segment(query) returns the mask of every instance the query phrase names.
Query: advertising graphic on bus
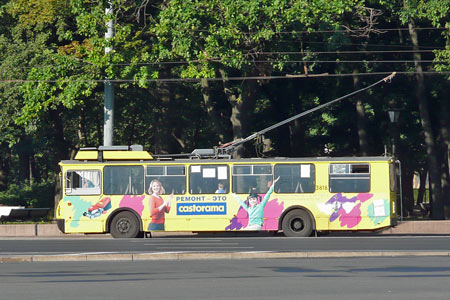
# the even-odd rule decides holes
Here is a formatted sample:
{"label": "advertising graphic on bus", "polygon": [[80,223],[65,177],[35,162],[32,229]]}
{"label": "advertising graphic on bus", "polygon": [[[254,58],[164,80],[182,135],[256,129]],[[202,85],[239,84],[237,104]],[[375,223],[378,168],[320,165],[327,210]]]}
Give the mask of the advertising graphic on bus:
{"label": "advertising graphic on bus", "polygon": [[288,236],[309,236],[315,231],[350,230],[373,230],[393,226],[396,216],[396,203],[394,162],[390,157],[304,158],[243,159],[153,159],[146,151],[118,150],[114,146],[97,149],[80,150],[75,159],[60,162],[64,195],[57,208],[57,218],[60,229],[67,233],[110,233],[115,237],[137,237],[145,232],[162,231],[233,231],[248,230],[281,231]]}

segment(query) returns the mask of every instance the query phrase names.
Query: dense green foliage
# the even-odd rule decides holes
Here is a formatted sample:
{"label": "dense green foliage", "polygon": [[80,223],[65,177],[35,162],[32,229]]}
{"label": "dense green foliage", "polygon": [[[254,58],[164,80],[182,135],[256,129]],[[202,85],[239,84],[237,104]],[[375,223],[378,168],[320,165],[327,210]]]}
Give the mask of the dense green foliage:
{"label": "dense green foliage", "polygon": [[40,183],[26,184],[18,185],[14,184],[10,184],[7,190],[0,192],[0,197],[2,200],[2,204],[14,206],[39,207],[53,207],[54,203],[54,196],[55,190],[53,182],[42,182]]}
{"label": "dense green foliage", "polygon": [[[225,0],[113,1],[114,14],[104,15],[109,1],[69,0],[0,0],[0,177],[0,203],[51,207],[59,160],[70,158],[79,147],[101,145],[103,141],[103,79],[110,78],[115,88],[114,144],[141,144],[149,151],[159,153],[189,152],[196,148],[207,148],[246,136],[296,114],[373,83],[395,71],[399,73],[394,80],[267,133],[264,141],[237,148],[236,157],[262,155],[291,156],[328,156],[383,155],[396,139],[396,154],[402,162],[405,205],[405,214],[412,212],[414,200],[412,185],[414,174],[426,174],[429,170],[433,195],[433,218],[440,219],[450,216],[450,179],[448,166],[450,145],[449,73],[450,69],[450,0],[367,0]],[[387,111],[391,106],[402,110],[397,128],[389,123]],[[115,37],[105,41],[106,23],[111,17],[114,22]],[[112,47],[113,51],[105,55],[105,46]]]}

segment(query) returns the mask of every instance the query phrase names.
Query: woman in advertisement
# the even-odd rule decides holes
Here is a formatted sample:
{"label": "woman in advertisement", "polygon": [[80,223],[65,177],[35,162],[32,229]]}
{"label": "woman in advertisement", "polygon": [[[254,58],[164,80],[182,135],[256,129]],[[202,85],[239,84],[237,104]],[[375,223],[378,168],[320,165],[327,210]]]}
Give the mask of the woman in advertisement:
{"label": "woman in advertisement", "polygon": [[151,181],[148,192],[150,195],[149,204],[151,217],[151,221],[148,227],[148,231],[164,231],[165,229],[164,222],[165,224],[165,213],[169,213],[171,205],[171,201],[173,197],[173,192],[169,197],[168,201],[164,201],[160,195],[164,193],[164,189],[159,180],[155,179]]}

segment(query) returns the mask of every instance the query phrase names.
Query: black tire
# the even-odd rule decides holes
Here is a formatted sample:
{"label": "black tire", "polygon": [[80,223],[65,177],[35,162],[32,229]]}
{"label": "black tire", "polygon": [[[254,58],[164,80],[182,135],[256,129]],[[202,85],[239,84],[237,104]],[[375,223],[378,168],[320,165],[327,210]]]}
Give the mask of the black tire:
{"label": "black tire", "polygon": [[299,209],[295,209],[287,213],[284,217],[282,221],[282,226],[283,234],[288,237],[306,237],[310,236],[313,230],[313,222],[311,217],[307,211]]}
{"label": "black tire", "polygon": [[113,238],[135,238],[139,235],[140,231],[139,221],[135,215],[131,212],[127,211],[123,211],[114,216],[111,222],[110,228],[110,232]]}

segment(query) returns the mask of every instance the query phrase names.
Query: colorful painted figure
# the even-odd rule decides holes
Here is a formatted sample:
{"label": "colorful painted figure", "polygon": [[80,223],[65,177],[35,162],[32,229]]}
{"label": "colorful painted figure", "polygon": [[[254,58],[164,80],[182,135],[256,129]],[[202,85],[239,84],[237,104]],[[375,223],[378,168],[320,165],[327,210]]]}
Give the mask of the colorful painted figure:
{"label": "colorful painted figure", "polygon": [[108,210],[111,208],[111,200],[109,197],[105,197],[98,202],[94,205],[89,207],[87,212],[84,212],[83,215],[91,219],[98,218]]}
{"label": "colorful painted figure", "polygon": [[274,180],[265,196],[262,201],[260,196],[257,193],[255,188],[252,189],[246,201],[242,201],[236,193],[233,193],[234,198],[238,201],[243,208],[248,212],[249,220],[247,227],[243,230],[261,230],[263,225],[263,219],[264,209],[274,189],[274,184],[278,181],[280,177],[279,177],[275,180]]}

